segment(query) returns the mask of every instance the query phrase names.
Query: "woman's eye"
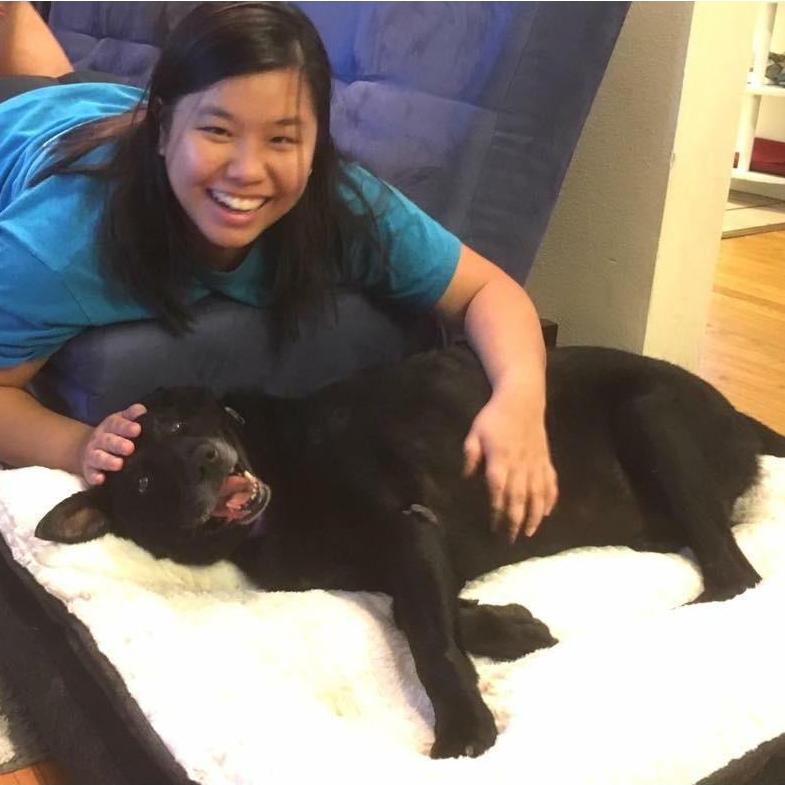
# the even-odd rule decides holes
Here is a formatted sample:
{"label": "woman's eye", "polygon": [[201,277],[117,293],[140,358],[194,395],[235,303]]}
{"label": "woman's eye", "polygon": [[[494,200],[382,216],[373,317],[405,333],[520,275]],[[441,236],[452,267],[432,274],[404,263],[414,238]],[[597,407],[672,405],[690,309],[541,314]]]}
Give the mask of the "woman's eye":
{"label": "woman's eye", "polygon": [[230,132],[225,128],[214,126],[206,126],[199,128],[199,130],[211,135],[218,136],[229,136]]}
{"label": "woman's eye", "polygon": [[150,480],[148,476],[144,475],[139,477],[137,481],[137,490],[140,495],[142,495],[146,493],[148,489]]}
{"label": "woman's eye", "polygon": [[278,145],[289,145],[296,144],[297,140],[294,138],[286,136],[276,136],[271,139],[272,143]]}

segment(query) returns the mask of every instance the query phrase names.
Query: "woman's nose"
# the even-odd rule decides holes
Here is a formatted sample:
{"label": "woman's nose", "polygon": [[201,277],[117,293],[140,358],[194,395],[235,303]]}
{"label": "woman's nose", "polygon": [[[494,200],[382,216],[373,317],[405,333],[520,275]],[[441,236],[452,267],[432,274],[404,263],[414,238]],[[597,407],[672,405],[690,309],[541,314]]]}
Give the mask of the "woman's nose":
{"label": "woman's nose", "polygon": [[242,141],[234,144],[226,169],[227,176],[234,180],[245,184],[261,182],[268,177],[268,166],[266,156],[262,146],[250,141]]}

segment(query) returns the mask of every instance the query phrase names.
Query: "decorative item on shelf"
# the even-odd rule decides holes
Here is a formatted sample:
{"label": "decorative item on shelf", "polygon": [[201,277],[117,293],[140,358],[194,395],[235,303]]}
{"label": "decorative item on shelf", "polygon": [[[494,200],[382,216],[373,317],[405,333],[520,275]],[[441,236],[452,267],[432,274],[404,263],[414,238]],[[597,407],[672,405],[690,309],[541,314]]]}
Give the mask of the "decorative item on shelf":
{"label": "decorative item on shelf", "polygon": [[765,72],[766,83],[779,86],[785,86],[785,54],[780,54],[769,51],[767,66]]}
{"label": "decorative item on shelf", "polygon": [[760,137],[756,137],[753,144],[751,160],[749,167],[750,171],[780,176],[785,176],[785,142]]}
{"label": "decorative item on shelf", "polygon": [[771,51],[783,47],[772,41],[779,3],[759,3],[752,44],[752,62],[742,100],[730,189],[781,200],[785,199],[785,158],[780,143],[763,137],[758,125],[764,98],[785,99],[785,53]]}

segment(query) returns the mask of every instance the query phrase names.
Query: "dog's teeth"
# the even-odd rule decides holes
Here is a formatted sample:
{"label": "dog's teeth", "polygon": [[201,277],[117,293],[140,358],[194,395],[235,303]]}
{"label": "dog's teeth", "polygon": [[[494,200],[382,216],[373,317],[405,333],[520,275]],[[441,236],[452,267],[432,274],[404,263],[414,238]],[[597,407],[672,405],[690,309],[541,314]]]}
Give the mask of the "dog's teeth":
{"label": "dog's teeth", "polygon": [[247,470],[243,472],[243,476],[252,484],[252,494],[250,498],[248,503],[257,499],[260,494],[261,487],[259,482],[253,474],[252,474]]}

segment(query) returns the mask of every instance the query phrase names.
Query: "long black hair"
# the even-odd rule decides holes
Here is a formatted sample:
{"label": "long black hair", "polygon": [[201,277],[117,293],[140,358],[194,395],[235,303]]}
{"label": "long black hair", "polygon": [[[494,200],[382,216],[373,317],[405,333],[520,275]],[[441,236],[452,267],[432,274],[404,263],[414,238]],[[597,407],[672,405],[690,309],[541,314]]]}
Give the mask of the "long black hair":
{"label": "long black hair", "polygon": [[[52,162],[36,177],[36,183],[53,174],[89,174],[106,180],[110,185],[100,227],[100,258],[110,282],[151,309],[171,331],[180,332],[188,327],[192,316],[183,294],[198,262],[200,251],[191,223],[170,187],[162,157],[158,153],[162,130],[166,130],[176,102],[185,95],[205,90],[222,79],[283,68],[297,68],[309,89],[317,122],[317,136],[311,174],[304,192],[294,207],[261,235],[266,262],[275,265],[273,282],[273,323],[283,334],[296,334],[298,319],[306,310],[327,304],[331,281],[340,274],[351,244],[368,242],[381,254],[373,211],[345,173],[330,132],[331,69],[321,38],[310,20],[294,6],[277,2],[207,2],[197,6],[173,29],[154,68],[146,94],[135,108],[125,113],[80,125],[59,139]],[[353,213],[337,195],[340,182],[353,189],[367,214]],[[115,142],[108,158],[101,164],[88,164],[81,160],[88,153],[106,142]]]}

